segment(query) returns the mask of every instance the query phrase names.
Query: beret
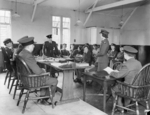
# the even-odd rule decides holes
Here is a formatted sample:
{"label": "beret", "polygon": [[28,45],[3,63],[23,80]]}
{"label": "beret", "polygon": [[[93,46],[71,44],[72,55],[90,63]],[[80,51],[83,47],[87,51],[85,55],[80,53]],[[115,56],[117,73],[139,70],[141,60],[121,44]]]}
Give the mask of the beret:
{"label": "beret", "polygon": [[123,47],[125,52],[130,53],[134,53],[134,54],[138,52],[136,49],[130,46],[125,46]]}
{"label": "beret", "polygon": [[5,45],[8,43],[12,42],[10,38],[6,38],[3,42]]}
{"label": "beret", "polygon": [[109,34],[109,32],[103,29],[99,32],[107,35]]}
{"label": "beret", "polygon": [[50,34],[45,37],[49,38],[52,38],[52,34]]}

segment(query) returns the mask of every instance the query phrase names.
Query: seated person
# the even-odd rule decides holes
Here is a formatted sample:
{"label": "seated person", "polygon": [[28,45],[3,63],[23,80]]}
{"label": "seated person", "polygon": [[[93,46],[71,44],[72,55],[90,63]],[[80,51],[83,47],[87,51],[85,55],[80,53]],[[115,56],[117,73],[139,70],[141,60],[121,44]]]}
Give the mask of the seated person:
{"label": "seated person", "polygon": [[70,46],[70,58],[75,58],[75,56],[76,56],[78,51],[77,50],[76,48],[75,50],[75,46],[76,45],[72,44]]}
{"label": "seated person", "polygon": [[[38,66],[36,61],[33,55],[32,56],[32,52],[34,48],[34,37],[24,37],[18,40],[18,41],[21,45],[22,43],[23,49],[19,54],[19,55],[26,63],[33,73],[39,75],[46,72],[44,71],[46,70],[44,70]],[[46,77],[45,85],[49,85],[53,90],[54,91],[56,90],[57,84],[58,82],[56,78]],[[48,89],[41,89],[40,91],[40,95],[42,96],[49,95],[48,93]],[[53,97],[55,93],[56,92],[52,92]]]}
{"label": "seated person", "polygon": [[58,44],[56,44],[57,50],[55,48],[54,53],[55,57],[60,57],[61,52],[60,51],[58,48]]}
{"label": "seated person", "polygon": [[122,46],[120,46],[120,51],[117,55],[116,58],[111,60],[110,63],[110,67],[112,68],[114,63],[117,62],[123,62],[124,60],[124,50]]}
{"label": "seated person", "polygon": [[[85,45],[84,48],[83,61],[82,62],[90,63],[88,64],[91,65],[91,63],[92,55],[88,45]],[[73,81],[75,82],[81,82],[81,76],[82,72],[83,72],[85,71],[80,69],[76,71],[77,78]]]}
{"label": "seated person", "polygon": [[77,52],[78,50],[77,55],[83,55],[83,50],[82,46],[78,46],[77,50]]}
{"label": "seated person", "polygon": [[5,50],[9,58],[10,59],[8,60],[13,59],[13,55],[14,51],[13,44],[12,40],[9,38],[8,38],[3,41],[3,42],[5,46]]}
{"label": "seated person", "polygon": [[62,50],[60,51],[60,55],[61,57],[65,56],[69,56],[70,54],[68,50],[66,50],[67,44],[63,43],[65,44],[62,44]]}
{"label": "seated person", "polygon": [[[135,55],[138,51],[134,48],[129,46],[125,46],[124,49],[124,57],[127,61],[120,66],[117,72],[116,70],[115,70],[110,73],[110,76],[112,76],[116,78],[124,78],[124,83],[131,84],[132,84],[133,81],[136,75],[140,70],[142,67],[141,62],[139,62],[139,61],[135,59]],[[115,92],[119,92],[118,86],[117,85],[112,88],[112,93],[115,98]],[[130,102],[130,100],[126,99],[124,101],[125,106],[129,104]],[[122,100],[120,97],[118,100],[118,103],[121,107],[122,105]]]}
{"label": "seated person", "polygon": [[112,43],[111,46],[111,50],[109,50],[107,56],[108,54],[109,60],[115,59],[116,55],[117,55],[116,46],[116,45]]}
{"label": "seated person", "polygon": [[97,54],[99,50],[97,44],[94,44],[93,47],[92,53],[93,59],[93,63],[95,63],[97,58],[96,57]]}

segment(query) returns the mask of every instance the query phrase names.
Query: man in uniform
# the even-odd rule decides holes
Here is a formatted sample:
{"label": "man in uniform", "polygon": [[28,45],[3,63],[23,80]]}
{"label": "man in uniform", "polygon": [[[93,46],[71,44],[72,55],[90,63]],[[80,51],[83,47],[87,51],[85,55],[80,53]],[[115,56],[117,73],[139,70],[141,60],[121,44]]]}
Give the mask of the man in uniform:
{"label": "man in uniform", "polygon": [[[124,78],[124,83],[131,84],[132,84],[133,81],[136,75],[140,70],[142,67],[141,62],[139,62],[139,61],[135,59],[135,55],[138,51],[134,48],[129,46],[124,46],[124,56],[125,60],[128,60],[119,67],[118,71],[116,70],[112,71],[110,74],[110,76],[112,76],[116,78]],[[115,96],[115,92],[118,92],[119,90],[117,85],[112,89],[112,93],[114,97]],[[122,102],[121,98],[118,98],[118,103],[121,107],[122,106]],[[125,104],[124,104],[125,106],[129,104],[130,100],[126,99],[125,100]]]}
{"label": "man in uniform", "polygon": [[[21,45],[22,43],[23,49],[19,54],[20,57],[25,61],[28,66],[32,71],[33,73],[39,75],[46,72],[45,71],[45,70],[41,68],[38,66],[36,61],[33,55],[32,56],[32,52],[34,48],[34,37],[24,37],[18,40],[18,41]],[[48,86],[53,87],[51,88],[55,91],[56,87],[58,82],[56,78],[46,77],[46,81],[45,84],[50,85]],[[40,93],[42,95],[40,96],[49,95],[47,90],[49,89],[42,89]],[[55,93],[55,92],[52,92],[53,97]]]}
{"label": "man in uniform", "polygon": [[56,57],[56,55],[58,52],[58,50],[57,45],[55,41],[52,41],[52,34],[46,36],[48,39],[49,40],[45,42],[43,46],[43,54],[48,57]]}

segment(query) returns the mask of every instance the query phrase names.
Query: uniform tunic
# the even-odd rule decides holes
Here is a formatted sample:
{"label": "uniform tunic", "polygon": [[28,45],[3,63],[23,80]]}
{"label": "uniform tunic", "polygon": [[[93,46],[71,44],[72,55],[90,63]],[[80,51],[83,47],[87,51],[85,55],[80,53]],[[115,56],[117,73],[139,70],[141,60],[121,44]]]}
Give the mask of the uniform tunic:
{"label": "uniform tunic", "polygon": [[56,57],[57,52],[58,54],[58,49],[56,43],[57,42],[52,41],[52,43],[51,43],[48,41],[47,40],[44,44],[43,48],[44,52],[44,56],[45,55],[49,57]]}

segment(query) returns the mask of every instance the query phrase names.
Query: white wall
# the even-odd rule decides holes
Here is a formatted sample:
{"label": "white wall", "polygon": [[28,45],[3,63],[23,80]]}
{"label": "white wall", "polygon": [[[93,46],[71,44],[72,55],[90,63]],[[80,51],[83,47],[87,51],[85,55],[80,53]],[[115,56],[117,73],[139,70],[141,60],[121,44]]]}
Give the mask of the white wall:
{"label": "white wall", "polygon": [[142,6],[138,8],[128,22],[123,29],[121,33],[121,42],[122,44],[139,45],[150,45],[150,0],[148,4],[147,2],[147,5]]}
{"label": "white wall", "polygon": [[[78,26],[75,26],[75,24],[77,20],[77,12],[75,12],[71,10],[55,8],[44,6],[38,6],[35,15],[34,20],[32,23],[31,20],[33,10],[33,6],[31,5],[18,3],[18,14],[20,14],[20,18],[12,18],[12,38],[15,43],[16,43],[18,39],[26,35],[35,37],[35,41],[37,41],[37,43],[43,43],[46,39],[46,37],[45,36],[50,33],[52,33],[52,17],[53,15],[58,16],[70,17],[71,19],[71,43],[79,44],[83,44],[88,42],[88,32],[86,28]],[[118,25],[119,19],[115,17],[108,16],[97,14],[92,14],[92,15],[87,24],[86,23],[86,27],[91,26],[95,26],[99,27],[104,26],[107,28],[108,27],[117,27]],[[11,3],[4,0],[0,0],[0,9],[10,9],[8,10],[14,9],[14,2],[12,5]],[[83,23],[88,15],[88,14],[81,13],[80,18]],[[116,38],[114,34],[112,35],[114,35],[110,41],[115,41],[112,39]],[[74,43],[74,38],[77,41],[75,42]],[[105,25],[104,22],[104,21],[106,21]]]}

